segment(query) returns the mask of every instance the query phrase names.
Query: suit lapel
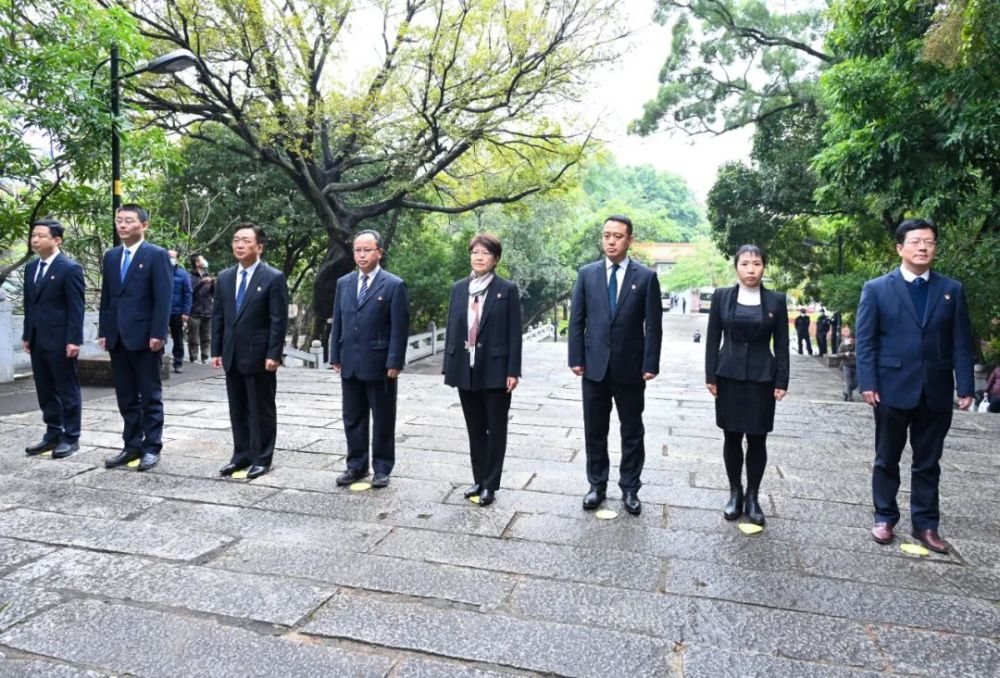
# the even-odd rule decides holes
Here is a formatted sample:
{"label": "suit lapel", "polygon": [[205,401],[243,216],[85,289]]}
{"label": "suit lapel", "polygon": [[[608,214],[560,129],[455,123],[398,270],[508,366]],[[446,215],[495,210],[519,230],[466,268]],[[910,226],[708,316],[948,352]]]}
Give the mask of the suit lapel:
{"label": "suit lapel", "polygon": [[911,296],[907,288],[907,284],[897,267],[890,275],[891,285],[901,299],[904,306],[908,311],[918,326],[922,326],[922,319],[918,318],[917,312]]}
{"label": "suit lapel", "polygon": [[29,297],[35,302],[37,299],[40,285],[35,282],[35,278],[37,270],[41,263],[40,259],[36,258],[33,262],[30,263],[26,269],[25,291],[25,295]]}
{"label": "suit lapel", "polygon": [[[143,267],[145,258],[145,240],[136,248],[134,257],[131,260],[126,275],[119,288],[119,294],[125,288],[133,276],[134,271]],[[118,257],[119,271],[119,279],[120,273],[121,259],[124,254],[124,246],[122,246],[122,251]]]}
{"label": "suit lapel", "polygon": [[[357,294],[355,294],[355,302],[358,308],[364,307],[373,297],[380,293],[385,284],[385,272],[380,269],[379,273],[371,283],[369,287],[364,300],[359,304],[357,304]],[[357,283],[355,283],[355,291],[357,291]]]}
{"label": "suit lapel", "polygon": [[[637,264],[632,260],[630,260],[623,276],[621,287],[618,291],[617,302],[615,308],[615,312],[612,317],[613,321],[629,296],[632,288],[632,282],[635,278],[637,274]],[[609,307],[610,305],[610,296],[609,298]]]}
{"label": "suit lapel", "polygon": [[936,305],[942,296],[944,287],[943,282],[940,277],[931,271],[929,278],[928,285],[928,295],[924,317],[921,324],[926,325],[929,320]]}
{"label": "suit lapel", "polygon": [[[52,278],[59,269],[60,265],[60,257],[58,254],[53,260],[50,266],[48,266],[43,275],[39,277],[34,286],[35,301],[37,301],[44,286],[45,281]],[[38,260],[35,269],[36,273],[38,268],[41,264],[41,260]]]}

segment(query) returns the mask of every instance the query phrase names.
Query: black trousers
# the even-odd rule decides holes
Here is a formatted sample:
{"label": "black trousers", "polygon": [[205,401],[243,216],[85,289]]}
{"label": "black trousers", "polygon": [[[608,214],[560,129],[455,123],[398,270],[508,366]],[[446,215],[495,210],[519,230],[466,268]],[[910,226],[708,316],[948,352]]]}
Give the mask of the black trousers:
{"label": "black trousers", "polygon": [[109,351],[118,406],[124,421],[123,434],[124,448],[132,452],[159,454],[162,447],[162,433],[164,418],[161,377],[160,372],[163,350],[154,352],[147,349],[131,351],[119,345]]}
{"label": "black trousers", "polygon": [[46,426],[45,440],[72,443],[79,439],[81,432],[81,393],[77,369],[77,358],[66,358],[65,348],[55,351],[47,351],[34,347],[31,352],[30,357],[37,398]]}
{"label": "black trousers", "polygon": [[952,409],[941,412],[929,410],[922,395],[917,407],[910,410],[897,409],[881,404],[875,408],[876,448],[872,483],[876,522],[887,522],[894,525],[901,518],[896,498],[900,483],[899,464],[908,433],[912,452],[910,508],[913,528],[917,530],[937,529],[939,522],[939,499],[940,459],[942,455],[944,440],[952,422]]}
{"label": "black trousers", "polygon": [[469,438],[471,463],[474,483],[480,484],[484,489],[499,490],[506,447],[508,418],[512,395],[504,389],[467,390],[458,389]]}
{"label": "black trousers", "polygon": [[827,339],[826,334],[818,334],[817,335],[818,355],[822,357],[826,355],[827,351]]}
{"label": "black trousers", "polygon": [[179,367],[183,364],[184,352],[183,332],[184,324],[181,315],[171,315],[169,319],[169,328],[172,340],[172,348],[173,362],[175,367]]}
{"label": "black trousers", "polygon": [[234,366],[226,374],[226,383],[234,445],[231,462],[241,468],[257,465],[271,467],[276,439],[276,372],[265,371],[250,373],[242,373]]}
{"label": "black trousers", "polygon": [[192,363],[199,359],[199,346],[200,348],[201,360],[208,360],[210,357],[211,325],[211,318],[208,316],[189,316],[187,331],[187,336],[189,359]]}
{"label": "black trousers", "polygon": [[623,384],[613,381],[609,374],[600,382],[582,378],[582,388],[586,449],[587,476],[590,484],[602,488],[606,487],[609,475],[608,440],[612,402],[615,404],[620,422],[622,456],[619,471],[619,486],[623,491],[638,490],[641,486],[640,476],[644,465],[644,429],[643,420],[645,382]]}
{"label": "black trousers", "polygon": [[[398,380],[386,378],[376,381],[363,381],[353,377],[342,379],[342,411],[348,449],[346,464],[349,469],[367,471],[369,467],[369,442],[371,438],[371,467],[375,474],[390,474],[394,466],[395,432]],[[372,431],[369,435],[370,420]]]}
{"label": "black trousers", "polygon": [[813,351],[810,337],[808,334],[804,335],[799,334],[798,337],[798,353],[801,354],[803,353],[803,343],[804,341],[809,355],[813,355]]}

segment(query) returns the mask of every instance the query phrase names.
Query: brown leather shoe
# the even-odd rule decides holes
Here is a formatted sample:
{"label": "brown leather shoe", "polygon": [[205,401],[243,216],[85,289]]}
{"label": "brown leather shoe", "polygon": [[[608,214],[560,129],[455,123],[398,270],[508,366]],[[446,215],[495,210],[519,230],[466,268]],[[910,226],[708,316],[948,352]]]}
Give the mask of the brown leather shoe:
{"label": "brown leather shoe", "polygon": [[892,542],[894,537],[893,532],[893,527],[891,524],[884,522],[879,522],[874,525],[871,531],[871,534],[874,541],[880,544],[888,544]]}
{"label": "brown leather shoe", "polygon": [[947,554],[951,546],[939,536],[937,530],[930,529],[918,531],[914,529],[912,535],[917,539],[925,546],[929,549],[938,553]]}

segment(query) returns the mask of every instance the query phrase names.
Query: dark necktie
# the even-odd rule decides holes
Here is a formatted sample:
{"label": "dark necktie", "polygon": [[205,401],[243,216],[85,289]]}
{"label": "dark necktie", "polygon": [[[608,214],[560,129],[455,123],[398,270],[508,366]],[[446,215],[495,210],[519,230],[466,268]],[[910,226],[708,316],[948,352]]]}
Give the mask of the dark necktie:
{"label": "dark necktie", "polygon": [[36,286],[44,281],[44,277],[46,265],[47,265],[45,261],[41,261],[37,270],[34,282]]}
{"label": "dark necktie", "polygon": [[243,305],[247,289],[247,271],[243,270],[241,273],[241,283],[237,292],[236,299],[236,309],[238,313]]}
{"label": "dark necktie", "polygon": [[357,298],[357,303],[359,307],[364,301],[366,297],[368,290],[368,275],[363,273],[361,280],[361,286],[359,290]]}
{"label": "dark necktie", "polygon": [[130,265],[131,251],[125,247],[123,255],[120,276],[120,281],[123,282],[125,278]]}
{"label": "dark necktie", "polygon": [[916,311],[918,320],[922,323],[926,309],[928,298],[928,292],[927,281],[920,277],[916,277],[910,284],[911,297]]}
{"label": "dark necktie", "polygon": [[608,294],[611,314],[613,317],[616,311],[618,290],[617,273],[619,269],[619,264],[614,263],[611,268],[611,274],[608,283]]}

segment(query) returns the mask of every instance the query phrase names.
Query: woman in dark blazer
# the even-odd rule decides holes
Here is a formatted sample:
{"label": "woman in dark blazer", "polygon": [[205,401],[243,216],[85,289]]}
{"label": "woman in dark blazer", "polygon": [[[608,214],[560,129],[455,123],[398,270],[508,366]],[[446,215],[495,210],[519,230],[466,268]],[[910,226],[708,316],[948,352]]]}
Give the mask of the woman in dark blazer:
{"label": "woman in dark blazer", "polygon": [[[750,522],[761,525],[766,522],[758,500],[758,492],[766,465],[766,435],[773,429],[775,404],[785,396],[789,378],[789,342],[787,308],[784,294],[764,289],[761,282],[766,264],[766,254],[756,245],[743,245],[736,253],[734,261],[739,281],[735,287],[716,289],[711,303],[706,344],[706,385],[715,398],[716,423],[724,432],[724,458],[730,486],[730,497],[724,509],[724,519],[735,520],[744,512]],[[745,495],[742,484],[743,436],[747,439],[746,463],[747,483]]]}
{"label": "woman in dark blazer", "polygon": [[467,498],[477,497],[482,507],[491,504],[499,487],[506,447],[507,425],[512,392],[517,386],[521,371],[522,334],[519,294],[515,284],[496,275],[494,270],[502,252],[501,242],[494,235],[482,233],[474,236],[469,243],[472,275],[454,283],[449,308],[443,371],[446,385],[457,387],[468,431],[474,484],[463,494]]}

